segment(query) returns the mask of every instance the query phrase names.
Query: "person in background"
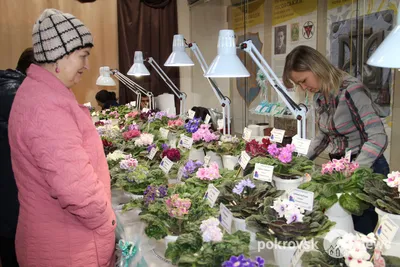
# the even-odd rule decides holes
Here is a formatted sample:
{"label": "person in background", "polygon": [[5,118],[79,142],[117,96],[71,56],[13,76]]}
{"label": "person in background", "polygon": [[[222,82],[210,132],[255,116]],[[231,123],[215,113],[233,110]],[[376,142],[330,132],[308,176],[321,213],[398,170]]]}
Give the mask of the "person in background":
{"label": "person in background", "polygon": [[110,176],[101,141],[93,124],[88,109],[83,105],[79,105],[70,87],[79,83],[83,74],[89,67],[89,57],[93,43],[93,38],[88,28],[79,20],[72,15],[53,9],[45,9],[33,27],[32,37],[34,56],[36,64],[31,64],[27,72],[27,76],[18,90],[12,107],[9,122],[9,138],[13,170],[19,193],[20,210],[16,235],[16,255],[20,266],[38,266],[42,267],[59,266],[113,266],[114,260],[116,219],[111,204]]}
{"label": "person in background", "polygon": [[102,90],[98,92],[95,97],[99,106],[103,109],[102,110],[108,109],[113,106],[117,106],[121,105],[117,102],[116,93],[114,92],[110,92],[106,90]]}
{"label": "person in background", "polygon": [[141,97],[140,110],[143,110],[143,108],[149,108],[149,97],[145,95],[142,95]]}
{"label": "person in background", "polygon": [[9,69],[5,70],[0,70],[0,169],[2,173],[0,177],[0,212],[4,215],[0,223],[0,258],[2,267],[17,267],[18,264],[15,252],[15,237],[17,225],[19,208],[18,196],[18,192],[12,169],[11,161],[10,148],[8,138],[8,122],[11,108],[16,92],[26,76],[26,71],[30,64],[34,62],[33,49],[31,47],[24,50],[19,59],[17,65],[16,70]]}
{"label": "person in background", "polygon": [[[379,173],[386,176],[389,172],[389,166],[383,154],[388,144],[388,138],[380,117],[384,115],[371,98],[370,92],[358,79],[335,67],[319,51],[307,46],[298,46],[289,53],[286,58],[283,76],[283,81],[286,87],[296,87],[314,94],[314,102],[317,113],[319,132],[310,145],[308,156],[312,160],[319,156],[329,145],[329,155],[331,159],[339,159],[345,156],[346,151],[351,149],[351,158],[364,167],[372,168],[375,173]],[[370,208],[361,216],[353,216],[356,231],[366,234],[374,231],[378,217],[374,210]]]}

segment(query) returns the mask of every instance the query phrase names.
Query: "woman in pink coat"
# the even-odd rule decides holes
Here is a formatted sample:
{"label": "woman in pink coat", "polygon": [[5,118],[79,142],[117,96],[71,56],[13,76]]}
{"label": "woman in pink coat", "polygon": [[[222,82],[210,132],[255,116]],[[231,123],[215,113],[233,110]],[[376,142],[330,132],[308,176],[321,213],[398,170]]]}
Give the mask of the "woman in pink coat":
{"label": "woman in pink coat", "polygon": [[17,92],[9,120],[9,135],[13,168],[19,192],[20,210],[16,238],[16,252],[20,266],[41,267],[69,266],[73,267],[104,266],[111,266],[113,262],[116,220],[111,205],[109,172],[101,141],[92,122],[87,108],[78,104],[70,88],[79,82],[84,71],[89,68],[88,56],[93,45],[93,39],[88,29],[74,16],[52,9],[44,11],[33,27],[33,41],[34,57],[37,62],[28,69],[26,78]]}

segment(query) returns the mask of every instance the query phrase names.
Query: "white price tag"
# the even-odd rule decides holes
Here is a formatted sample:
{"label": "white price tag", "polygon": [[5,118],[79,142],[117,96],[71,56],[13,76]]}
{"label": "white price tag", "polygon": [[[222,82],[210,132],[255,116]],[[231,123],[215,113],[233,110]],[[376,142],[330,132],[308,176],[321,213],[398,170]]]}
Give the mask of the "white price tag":
{"label": "white price tag", "polygon": [[386,215],[385,214],[379,222],[379,225],[376,234],[379,240],[385,245],[389,245],[393,239],[399,228],[399,227],[395,222]]}
{"label": "white price tag", "polygon": [[284,136],[285,130],[282,130],[274,128],[271,132],[270,140],[277,143],[282,143]]}
{"label": "white price tag", "polygon": [[182,180],[184,167],[183,167],[179,168],[179,169],[177,177],[177,181],[181,182],[180,181]]}
{"label": "white price tag", "polygon": [[193,139],[187,136],[183,135],[182,135],[180,140],[179,142],[179,146],[189,149],[191,149],[193,143]]}
{"label": "white price tag", "polygon": [[245,169],[247,165],[251,158],[246,152],[247,151],[242,151],[240,156],[238,160],[239,165],[241,166],[243,170]]}
{"label": "white price tag", "polygon": [[168,139],[169,130],[168,130],[164,128],[160,128],[160,131],[159,129],[162,138],[164,139]]}
{"label": "white price tag", "polygon": [[208,188],[204,196],[204,200],[205,198],[208,203],[209,203],[210,207],[213,207],[220,193],[220,192],[213,184],[209,184],[208,187]]}
{"label": "white price tag", "polygon": [[351,161],[351,156],[352,152],[350,149],[346,152],[345,157],[346,160],[347,158],[350,163]]}
{"label": "white price tag", "polygon": [[267,165],[258,163],[256,163],[253,175],[253,178],[259,180],[269,182],[273,181],[272,180],[274,166]]}
{"label": "white price tag", "polygon": [[312,141],[308,139],[304,139],[296,136],[292,139],[292,143],[295,147],[295,150],[298,154],[307,155],[311,142]]}
{"label": "white price tag", "polygon": [[296,203],[296,205],[306,210],[311,211],[313,210],[314,196],[314,192],[312,192],[296,188],[290,192],[289,201],[292,201]]}
{"label": "white price tag", "polygon": [[251,138],[251,136],[252,130],[246,127],[245,127],[243,131],[243,136],[242,136],[245,141],[249,142]]}
{"label": "white price tag", "polygon": [[166,174],[168,174],[171,168],[172,168],[173,162],[165,156],[162,160],[159,166],[163,171]]}
{"label": "white price tag", "polygon": [[147,157],[151,160],[153,160],[153,159],[156,154],[158,150],[158,149],[157,147],[153,147],[149,153]]}
{"label": "white price tag", "polygon": [[218,130],[219,130],[223,129],[224,125],[223,121],[224,123],[223,119],[218,119],[217,123],[218,125]]}
{"label": "white price tag", "polygon": [[210,162],[211,158],[212,157],[208,155],[204,157],[204,166],[208,166]]}
{"label": "white price tag", "polygon": [[188,118],[190,119],[194,119],[195,113],[195,111],[194,111],[190,109],[189,111],[188,109]]}
{"label": "white price tag", "polygon": [[228,233],[231,234],[231,229],[233,218],[232,212],[222,203],[220,203],[220,215],[219,219],[221,224]]}
{"label": "white price tag", "polygon": [[204,123],[207,124],[209,124],[211,117],[207,114],[205,118],[205,119]]}

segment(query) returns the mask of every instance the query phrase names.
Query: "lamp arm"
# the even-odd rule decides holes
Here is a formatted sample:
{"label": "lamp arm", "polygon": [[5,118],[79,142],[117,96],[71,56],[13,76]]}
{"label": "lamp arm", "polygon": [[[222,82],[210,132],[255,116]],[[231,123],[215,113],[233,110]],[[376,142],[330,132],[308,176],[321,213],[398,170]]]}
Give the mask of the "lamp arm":
{"label": "lamp arm", "polygon": [[248,53],[253,60],[263,73],[271,85],[298,121],[298,136],[302,138],[306,138],[306,116],[307,108],[303,105],[301,106],[296,103],[288,94],[287,88],[282,84],[276,75],[261,54],[254,45],[250,39],[240,44],[240,48]]}
{"label": "lamp arm", "polygon": [[166,84],[171,90],[180,100],[180,111],[181,115],[185,114],[186,112],[185,108],[186,106],[185,104],[187,96],[184,92],[181,92],[159,65],[152,57],[150,57],[145,60],[156,70],[156,71]]}
{"label": "lamp arm", "polygon": [[[150,109],[154,109],[155,107],[154,100],[154,96],[152,92],[148,91],[124,75],[120,72],[118,70],[114,69],[115,70],[111,70],[111,73],[120,81],[125,85],[132,91],[135,93],[140,95],[142,93],[149,97]],[[138,102],[137,104],[139,108],[140,106],[140,102]],[[141,96],[140,96],[138,101],[141,101]]]}
{"label": "lamp arm", "polygon": [[[207,78],[208,81],[223,109],[223,128],[224,134],[230,134],[230,123],[231,125],[230,118],[231,118],[230,113],[230,104],[231,102],[229,98],[225,96],[224,95],[219,88],[215,80],[211,78]],[[208,69],[208,66],[199,48],[196,43],[191,43],[187,45],[193,52],[199,63],[202,69],[204,74],[205,74]],[[227,119],[227,123],[225,119],[225,117]]]}

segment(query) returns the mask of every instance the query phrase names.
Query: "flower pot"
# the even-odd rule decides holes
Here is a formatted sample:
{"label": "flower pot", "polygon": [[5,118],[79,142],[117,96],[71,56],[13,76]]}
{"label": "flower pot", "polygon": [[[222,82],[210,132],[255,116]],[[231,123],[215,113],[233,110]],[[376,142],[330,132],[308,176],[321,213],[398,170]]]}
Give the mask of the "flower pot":
{"label": "flower pot", "polygon": [[204,161],[205,154],[203,148],[198,149],[192,148],[191,149],[189,153],[189,160],[205,162]]}
{"label": "flower pot", "polygon": [[297,177],[294,179],[283,179],[279,177],[275,176],[273,176],[273,180],[275,183],[276,188],[279,190],[284,190],[286,191],[286,195],[290,194],[290,192],[294,189],[299,188],[297,187],[303,183],[303,177]]}
{"label": "flower pot", "polygon": [[[390,248],[388,249],[383,250],[383,255],[390,256],[394,256],[398,257],[399,255],[399,251],[398,247],[400,246],[400,230],[398,230],[390,244]],[[400,215],[392,214],[386,212],[378,208],[374,208],[379,217],[378,220],[378,225],[380,224],[383,217],[383,216],[387,215],[393,222],[399,226],[400,226]]]}
{"label": "flower pot", "polygon": [[289,246],[275,245],[273,251],[275,261],[275,265],[280,267],[284,267],[291,266],[291,261],[297,249],[297,246]]}
{"label": "flower pot", "polygon": [[212,151],[207,151],[206,156],[210,156],[211,160],[210,158],[210,163],[212,162],[216,162],[221,170],[223,168],[223,164],[222,161],[221,156],[220,156],[214,152]]}
{"label": "flower pot", "polygon": [[236,156],[227,155],[223,155],[222,158],[224,168],[225,168],[229,170],[234,170],[234,169],[238,162],[238,157]]}
{"label": "flower pot", "polygon": [[244,219],[234,218],[233,219],[233,225],[234,231],[240,231],[238,230],[249,232],[250,234],[250,245],[251,247],[252,243],[256,242],[256,233],[247,229],[246,223]]}
{"label": "flower pot", "polygon": [[92,118],[92,122],[95,123],[99,121],[99,116],[93,116]]}
{"label": "flower pot", "polygon": [[175,242],[178,238],[180,236],[174,236],[168,235],[165,237],[164,238],[165,247],[168,248],[168,243],[173,242]]}
{"label": "flower pot", "polygon": [[[355,232],[354,227],[354,225],[351,213],[350,213],[343,208],[341,206],[338,201],[330,208],[325,211],[325,213],[329,219],[330,220],[336,223],[336,224],[331,230],[335,229],[339,229],[345,231],[349,233],[353,233]],[[338,198],[342,195],[339,193],[337,194]]]}

